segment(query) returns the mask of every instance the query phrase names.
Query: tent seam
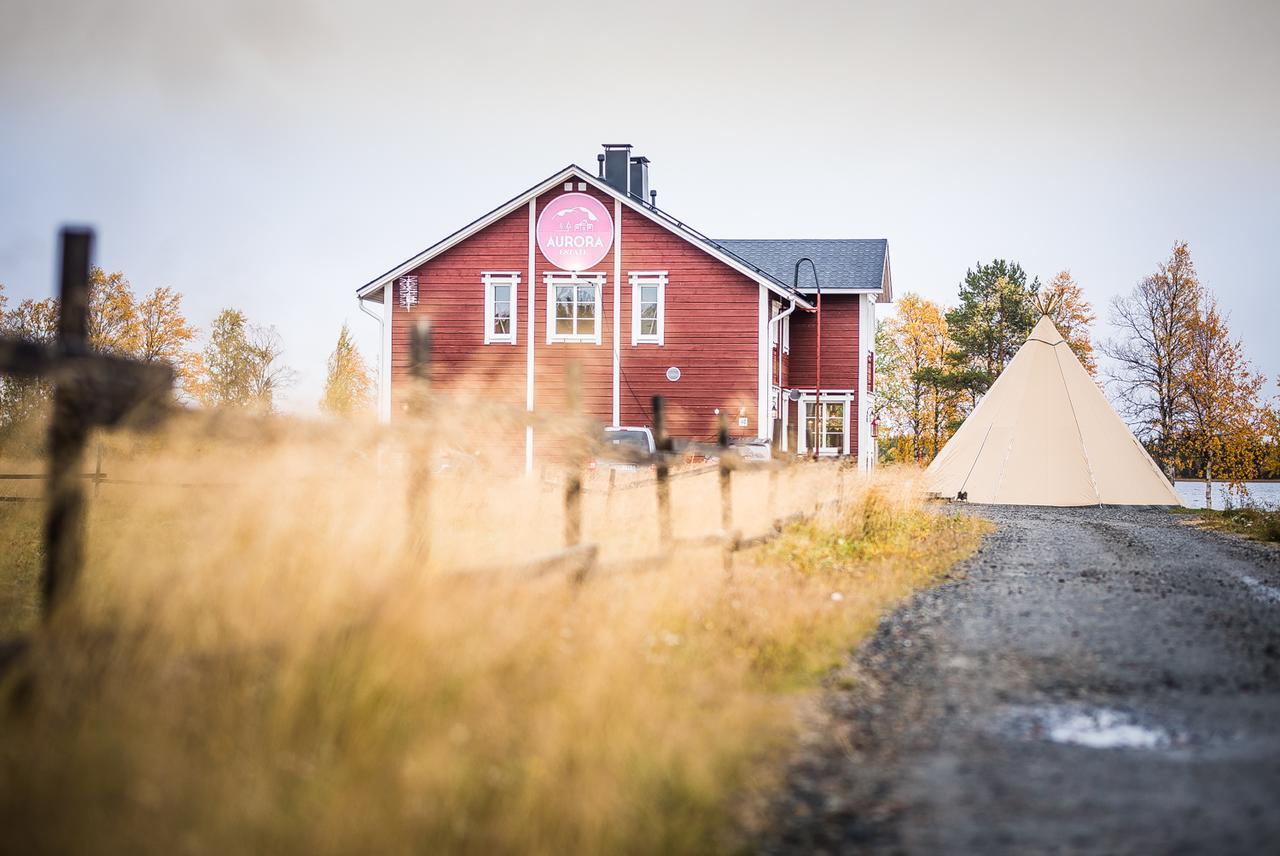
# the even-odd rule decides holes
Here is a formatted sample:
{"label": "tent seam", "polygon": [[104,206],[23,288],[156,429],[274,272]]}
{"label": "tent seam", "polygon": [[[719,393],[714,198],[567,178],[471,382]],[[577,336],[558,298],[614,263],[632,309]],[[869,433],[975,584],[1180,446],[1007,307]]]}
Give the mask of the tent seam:
{"label": "tent seam", "polygon": [[1091,485],[1094,490],[1099,506],[1103,505],[1097,482],[1094,473],[1086,444],[1083,438],[1083,434],[1074,405],[1074,400],[1066,382],[1060,354],[1055,351],[1055,360],[1058,365],[1064,392],[1068,401],[1076,427],[1081,449],[1090,478]]}
{"label": "tent seam", "polygon": [[993,426],[989,425],[987,430],[972,463],[960,488],[961,492],[967,492],[967,483],[979,459],[991,432]]}

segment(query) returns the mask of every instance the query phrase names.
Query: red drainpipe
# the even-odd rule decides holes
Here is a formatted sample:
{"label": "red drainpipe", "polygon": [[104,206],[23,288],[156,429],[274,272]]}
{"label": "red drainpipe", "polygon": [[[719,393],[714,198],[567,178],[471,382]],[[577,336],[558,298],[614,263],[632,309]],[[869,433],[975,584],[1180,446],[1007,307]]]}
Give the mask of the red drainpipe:
{"label": "red drainpipe", "polygon": [[798,291],[799,270],[802,262],[808,261],[812,269],[817,293],[816,310],[816,322],[817,326],[816,349],[815,402],[815,431],[813,455],[816,461],[819,456],[819,450],[821,445],[823,432],[821,401],[821,289],[816,267],[812,259],[803,257],[796,261],[793,280],[793,287]]}

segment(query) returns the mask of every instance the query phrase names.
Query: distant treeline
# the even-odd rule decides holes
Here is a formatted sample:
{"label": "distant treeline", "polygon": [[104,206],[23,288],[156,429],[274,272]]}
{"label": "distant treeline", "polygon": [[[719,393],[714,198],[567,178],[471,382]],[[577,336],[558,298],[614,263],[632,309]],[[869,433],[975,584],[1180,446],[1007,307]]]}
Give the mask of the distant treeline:
{"label": "distant treeline", "polygon": [[[185,316],[180,292],[164,286],[140,296],[121,271],[109,274],[95,267],[90,275],[89,344],[93,350],[147,362],[161,362],[173,367],[177,382],[175,396],[181,402],[202,407],[276,411],[281,394],[296,383],[298,373],[284,362],[284,344],[276,327],[254,323],[240,310],[227,307],[214,318],[205,337]],[[0,449],[35,449],[43,442],[43,425],[51,399],[51,387],[45,381],[20,379],[0,374]],[[375,382],[369,367],[361,356],[344,323],[327,367],[328,373],[321,409],[338,416],[371,413]],[[0,283],[0,334],[42,342],[55,341],[59,308],[57,298],[25,299],[10,308],[4,285]]]}

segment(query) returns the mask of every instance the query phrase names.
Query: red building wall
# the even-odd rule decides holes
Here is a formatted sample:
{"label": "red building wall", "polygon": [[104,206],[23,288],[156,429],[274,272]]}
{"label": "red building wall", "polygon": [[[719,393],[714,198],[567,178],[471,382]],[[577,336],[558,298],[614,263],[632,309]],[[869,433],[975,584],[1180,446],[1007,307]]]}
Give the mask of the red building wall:
{"label": "red building wall", "polygon": [[[534,306],[528,301],[529,211],[526,204],[409,273],[419,276],[419,303],[408,312],[400,306],[397,291],[392,320],[392,416],[402,408],[409,367],[409,331],[413,318],[430,317],[433,329],[431,380],[434,388],[519,407],[525,404],[529,312],[534,312],[535,410],[556,412],[565,410],[568,364],[575,359],[581,367],[583,412],[608,425],[612,420],[612,354],[615,252],[621,252],[621,311],[617,331],[621,353],[620,414],[623,425],[651,425],[650,396],[667,396],[670,432],[677,437],[711,438],[716,432],[715,407],[729,408],[734,435],[755,436],[759,430],[757,408],[758,284],[623,205],[621,243],[589,272],[606,274],[601,303],[601,343],[547,343],[547,290],[541,279],[547,271],[558,271],[535,249]],[[667,271],[664,345],[631,345],[631,299],[628,271]],[[484,344],[484,272],[513,271],[520,273],[517,344]],[[537,198],[535,216],[564,189],[559,186]],[[613,215],[614,199],[590,187],[585,192],[597,197]],[[681,379],[673,384],[664,375],[671,365],[681,369]],[[735,417],[744,408],[749,426],[740,429]]]}
{"label": "red building wall", "polygon": [[[822,385],[824,389],[852,390],[857,387],[859,360],[859,303],[857,295],[833,295],[822,297]],[[789,385],[795,388],[813,388],[816,382],[817,313],[798,310],[792,314]]]}
{"label": "red building wall", "polygon": [[[858,452],[858,428],[857,415],[861,392],[858,385],[860,334],[858,295],[828,295],[822,299],[822,390],[854,391],[849,406],[849,438],[850,454],[856,458]],[[812,390],[816,385],[817,351],[817,313],[798,311],[792,314],[789,378],[789,387]],[[799,405],[789,402],[788,422],[794,426],[799,416]]]}
{"label": "red building wall", "polygon": [[[716,407],[728,411],[733,436],[757,436],[758,384],[759,285],[645,217],[624,207],[622,221],[623,298],[621,316],[621,422],[625,425],[651,425],[650,397],[655,394],[666,395],[672,435],[712,440],[717,430]],[[629,271],[668,271],[665,301],[665,346],[643,344],[631,347],[631,294],[626,279]],[[680,381],[668,382],[664,372],[673,365],[681,370]],[[744,409],[749,422],[746,428],[737,425],[737,414]]]}

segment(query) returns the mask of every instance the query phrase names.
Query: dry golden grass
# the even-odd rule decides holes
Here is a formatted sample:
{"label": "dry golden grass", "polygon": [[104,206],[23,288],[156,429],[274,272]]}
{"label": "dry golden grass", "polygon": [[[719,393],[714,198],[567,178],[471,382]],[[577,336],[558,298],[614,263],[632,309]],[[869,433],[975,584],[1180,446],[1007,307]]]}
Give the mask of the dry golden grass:
{"label": "dry golden grass", "polygon": [[[557,477],[517,478],[476,470],[433,478],[429,522],[408,519],[403,457],[416,451],[373,430],[265,431],[246,444],[188,430],[109,448],[107,471],[119,479],[221,485],[202,489],[106,485],[91,510],[88,569],[71,608],[37,633],[26,661],[0,678],[0,826],[10,852],[585,853],[705,853],[731,847],[729,808],[736,794],[768,786],[770,753],[789,737],[795,690],[811,686],[898,601],[973,550],[981,524],[924,510],[915,476],[903,470],[865,478],[829,465],[799,466],[775,476],[747,472],[735,478],[735,525],[748,534],[766,529],[769,519],[842,496],[842,504],[759,549],[739,555],[727,576],[716,550],[690,551],[640,572],[609,572],[610,559],[654,555],[656,524],[651,486],[605,493],[594,476],[585,500],[585,538],[601,543],[605,565],[582,586],[556,576],[532,580],[496,568],[559,547],[563,523]],[[33,629],[38,505],[0,507],[3,630]],[[672,482],[678,535],[718,529],[716,476],[708,472]],[[409,560],[410,535],[426,525],[432,550],[425,566]]]}

